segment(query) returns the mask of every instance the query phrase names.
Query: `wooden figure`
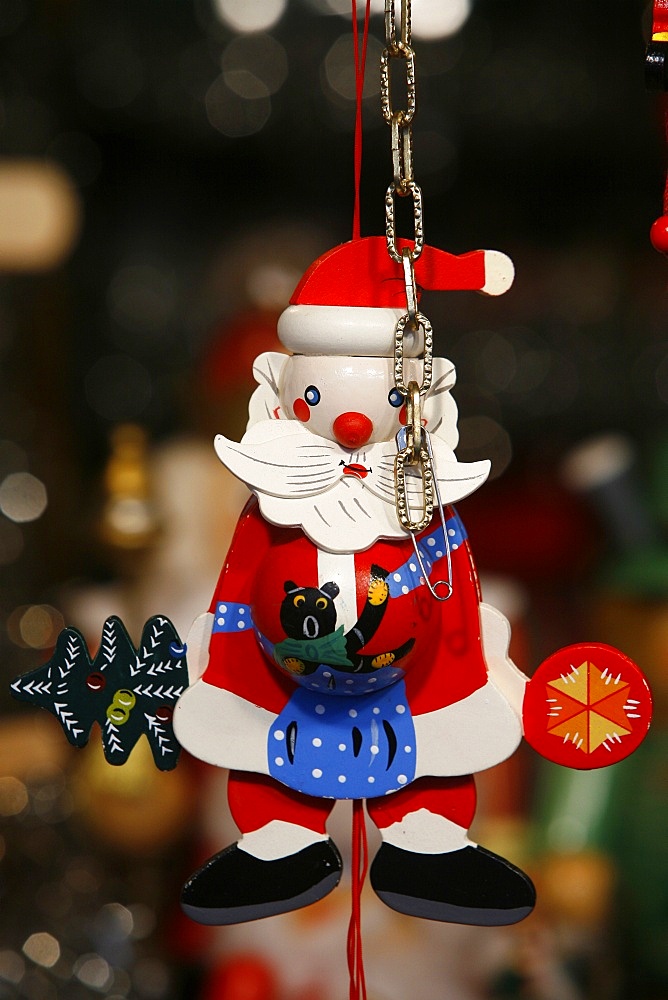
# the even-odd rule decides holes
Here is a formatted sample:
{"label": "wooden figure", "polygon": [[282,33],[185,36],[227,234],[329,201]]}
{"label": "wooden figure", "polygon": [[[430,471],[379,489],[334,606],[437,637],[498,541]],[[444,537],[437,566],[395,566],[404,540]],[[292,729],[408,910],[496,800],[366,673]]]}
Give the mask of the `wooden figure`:
{"label": "wooden figure", "polygon": [[[633,662],[612,647],[589,643],[569,647],[548,658],[529,682],[508,657],[509,625],[500,612],[482,601],[467,533],[453,505],[486,482],[490,462],[458,463],[454,366],[427,351],[428,321],[417,312],[414,330],[404,323],[408,284],[405,270],[388,256],[385,238],[369,237],[344,244],[321,256],[304,275],[278,324],[279,338],[293,354],[265,353],[256,360],[248,429],[239,444],[218,434],[214,446],[223,464],[255,494],[241,515],[208,612],[194,622],[185,651],[167,618],[151,618],[136,652],[118,618],[109,619],[94,663],[77,631],[66,628],[49,663],[13,683],[13,694],[54,712],[73,745],[83,746],[95,721],[101,725],[107,760],[121,764],[145,731],[159,767],[174,766],[177,741],[202,761],[231,769],[227,799],[242,838],[208,860],[184,886],[181,903],[187,915],[204,924],[231,924],[294,910],[322,898],[338,884],[343,862],[325,827],[335,799],[363,800],[383,839],[370,870],[371,887],[387,905],[403,913],[443,921],[484,925],[512,924],[532,912],[535,890],[525,873],[467,837],[477,802],[473,775],[510,757],[523,736],[546,758],[580,769],[612,764],[634,750],[650,727],[651,699],[645,679]],[[425,245],[413,268],[417,289],[470,289],[497,296],[511,287],[514,267],[507,256],[492,250],[455,256]],[[422,471],[402,466],[404,507],[424,506],[425,527],[405,526],[399,500],[399,462],[410,436],[424,438]],[[417,386],[429,368],[432,380],[418,407],[401,385]],[[438,513],[427,515],[427,492],[436,494]]]}
{"label": "wooden figure", "polygon": [[[531,912],[536,897],[530,879],[508,861],[471,842],[467,832],[475,812],[474,774],[512,755],[523,735],[523,703],[531,745],[551,759],[584,768],[611,763],[634,749],[647,731],[652,710],[648,688],[636,665],[612,648],[594,644],[571,647],[549,658],[530,683],[508,658],[509,627],[500,612],[482,602],[464,525],[452,506],[486,481],[489,462],[457,462],[457,410],[450,393],[456,377],[452,363],[434,358],[433,381],[422,411],[444,515],[413,535],[399,522],[396,504],[395,460],[407,419],[406,404],[395,383],[395,328],[405,310],[406,290],[402,269],[387,254],[384,238],[370,237],[341,245],[320,258],[306,273],[278,323],[279,337],[293,355],[263,354],[253,368],[259,385],[250,403],[250,421],[240,444],[219,435],[214,443],[220,460],[255,493],[239,523],[208,613],[197,620],[188,642],[191,685],[177,703],[173,722],[179,742],[198,758],[231,769],[228,804],[243,836],[196,871],[184,888],[181,905],[194,920],[222,925],[284,912],[320,899],[340,881],[341,859],[325,828],[335,798],[363,799],[383,838],[369,877],[380,899],[401,912],[446,921],[489,925],[512,924]],[[420,289],[473,289],[494,295],[506,291],[513,279],[512,262],[497,251],[478,251],[457,257],[427,246],[414,267]],[[420,380],[423,330],[404,337],[406,376]],[[420,478],[407,476],[408,496],[419,503]],[[440,595],[433,581],[446,575]]]}

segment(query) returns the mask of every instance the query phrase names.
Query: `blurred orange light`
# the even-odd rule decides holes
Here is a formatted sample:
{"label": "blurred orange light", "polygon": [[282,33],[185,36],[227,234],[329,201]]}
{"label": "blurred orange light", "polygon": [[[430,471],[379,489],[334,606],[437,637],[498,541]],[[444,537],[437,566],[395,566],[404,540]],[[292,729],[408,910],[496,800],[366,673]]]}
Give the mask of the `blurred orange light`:
{"label": "blurred orange light", "polygon": [[53,163],[26,160],[0,160],[0,271],[41,271],[56,267],[67,258],[77,239],[81,223],[81,204],[77,193],[65,172]]}

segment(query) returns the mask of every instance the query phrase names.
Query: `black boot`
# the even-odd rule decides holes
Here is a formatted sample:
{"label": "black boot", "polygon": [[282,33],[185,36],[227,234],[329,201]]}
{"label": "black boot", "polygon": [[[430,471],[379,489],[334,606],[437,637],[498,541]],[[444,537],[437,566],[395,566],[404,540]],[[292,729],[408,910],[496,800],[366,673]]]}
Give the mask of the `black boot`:
{"label": "black boot", "polygon": [[186,882],[181,895],[181,907],[190,918],[202,924],[221,925],[245,922],[294,910],[312,903],[322,898],[335,888],[341,877],[342,861],[337,849],[331,840],[313,844],[298,852],[273,861],[259,860],[234,844],[211,858]]}
{"label": "black boot", "polygon": [[389,907],[410,915],[448,922],[488,926],[512,924],[526,917],[535,906],[535,889],[529,878],[506,860],[480,847],[471,846],[445,854],[424,854],[405,851],[389,844],[382,844],[371,866],[370,879],[374,891]]}

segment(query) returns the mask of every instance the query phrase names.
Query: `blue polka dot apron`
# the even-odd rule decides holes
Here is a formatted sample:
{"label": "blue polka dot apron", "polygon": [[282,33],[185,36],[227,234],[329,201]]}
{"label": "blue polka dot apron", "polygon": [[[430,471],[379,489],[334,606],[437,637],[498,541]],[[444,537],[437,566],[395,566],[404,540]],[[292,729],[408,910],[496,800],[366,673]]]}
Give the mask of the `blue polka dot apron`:
{"label": "blue polka dot apron", "polygon": [[404,787],[414,779],[416,767],[416,749],[413,719],[406,699],[405,684],[402,680],[375,693],[344,697],[328,696],[301,688],[297,690],[270,729],[268,740],[269,771],[273,777],[297,791],[313,796],[350,799],[380,796]]}

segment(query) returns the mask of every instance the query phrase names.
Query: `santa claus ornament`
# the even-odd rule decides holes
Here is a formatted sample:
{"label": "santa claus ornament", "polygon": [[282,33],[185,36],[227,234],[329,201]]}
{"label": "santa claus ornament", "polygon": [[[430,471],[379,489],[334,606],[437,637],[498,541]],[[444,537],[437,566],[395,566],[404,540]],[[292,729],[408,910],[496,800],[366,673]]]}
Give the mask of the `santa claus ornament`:
{"label": "santa claus ornament", "polygon": [[[393,4],[388,0],[388,46],[383,58],[383,106],[393,132],[394,177],[386,196],[387,235],[354,239],[325,253],[306,271],[278,323],[279,338],[291,354],[265,353],[256,360],[248,429],[239,444],[219,435],[214,444],[221,462],[254,493],[242,514],[209,609],[197,620],[187,641],[188,687],[182,692],[177,680],[185,652],[163,619],[150,622],[135,659],[116,675],[110,638],[92,665],[69,635],[50,664],[14,683],[16,696],[48,706],[64,723],[97,697],[98,711],[87,710],[86,740],[93,719],[123,735],[122,711],[151,728],[156,721],[195,757],[230,770],[229,805],[242,837],[205,863],[185,884],[182,907],[196,922],[217,925],[253,920],[306,906],[333,890],[341,878],[342,859],[325,826],[336,799],[354,800],[354,875],[358,883],[364,850],[362,802],[383,838],[370,869],[371,886],[383,902],[402,913],[443,921],[484,925],[512,924],[529,915],[535,904],[534,885],[515,865],[469,840],[476,799],[473,774],[507,759],[525,735],[535,750],[553,761],[583,769],[613,764],[637,747],[649,728],[652,701],[643,675],[626,656],[606,644],[573,645],[550,656],[529,681],[508,658],[509,625],[499,611],[482,601],[467,531],[454,506],[484,484],[490,462],[458,462],[454,365],[432,355],[431,325],[419,309],[420,290],[471,290],[494,296],[510,289],[514,266],[505,254],[485,249],[457,256],[424,244],[420,191],[412,176],[411,123],[415,107],[409,5],[403,5],[400,38],[395,29]],[[408,82],[408,109],[395,112],[389,98],[390,61],[403,62]],[[415,237],[398,240],[394,224],[395,197],[413,199]],[[56,698],[77,670],[81,700]],[[106,740],[108,760],[115,761],[113,741]]]}

